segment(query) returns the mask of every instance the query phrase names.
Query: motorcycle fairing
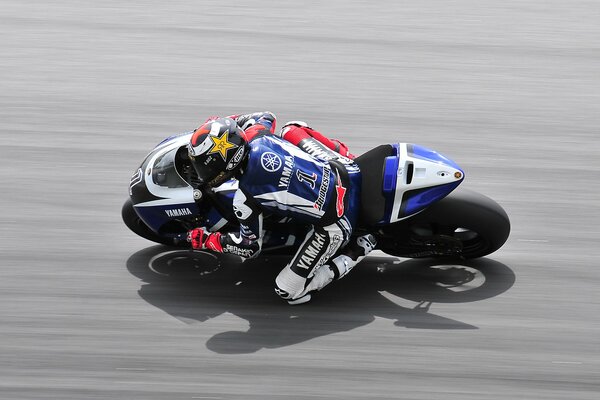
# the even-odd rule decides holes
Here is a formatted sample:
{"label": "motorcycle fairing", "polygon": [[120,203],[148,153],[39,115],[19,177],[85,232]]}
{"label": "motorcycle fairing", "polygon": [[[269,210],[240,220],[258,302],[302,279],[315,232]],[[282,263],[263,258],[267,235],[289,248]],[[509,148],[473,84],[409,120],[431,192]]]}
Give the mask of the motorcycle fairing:
{"label": "motorcycle fairing", "polygon": [[[200,212],[198,203],[194,197],[194,189],[178,172],[176,158],[181,148],[186,146],[192,133],[188,132],[183,134],[171,136],[160,143],[149,153],[138,170],[133,175],[130,185],[130,194],[136,212],[143,221],[154,231],[158,233],[172,220],[178,220],[201,215],[204,219],[198,223],[209,228],[219,229],[227,222],[219,212],[213,208]],[[230,181],[225,183],[215,191],[225,207],[231,207],[234,192],[237,187],[237,181]]]}
{"label": "motorcycle fairing", "polygon": [[131,198],[134,204],[134,208],[141,219],[154,231],[158,233],[161,227],[171,220],[198,214],[199,210],[194,199],[194,190],[177,171],[175,160],[178,150],[187,143],[190,135],[176,135],[159,143],[152,152],[150,152],[132,179],[130,190]]}
{"label": "motorcycle fairing", "polygon": [[385,199],[385,212],[383,218],[377,223],[382,224],[393,223],[409,217],[421,211],[447,195],[459,185],[464,178],[464,172],[455,162],[437,152],[419,145],[405,143],[391,144],[392,154],[385,158],[384,165],[382,189]]}

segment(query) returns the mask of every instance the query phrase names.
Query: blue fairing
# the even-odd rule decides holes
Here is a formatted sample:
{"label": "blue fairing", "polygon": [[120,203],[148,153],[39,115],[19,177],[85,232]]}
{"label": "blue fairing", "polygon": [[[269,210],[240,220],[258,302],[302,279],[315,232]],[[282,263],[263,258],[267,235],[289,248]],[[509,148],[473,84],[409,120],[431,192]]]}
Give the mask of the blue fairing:
{"label": "blue fairing", "polygon": [[452,183],[424,189],[406,192],[401,209],[402,216],[407,216],[420,211],[432,204],[442,199],[455,189],[461,182],[460,181]]}
{"label": "blue fairing", "polygon": [[[382,193],[385,199],[385,205],[383,217],[378,223],[385,224],[394,222],[419,212],[448,195],[452,191],[461,183],[464,176],[462,169],[453,161],[435,151],[419,145],[411,144],[392,144],[391,154],[383,159]],[[440,179],[432,179],[432,174],[440,177]]]}
{"label": "blue fairing", "polygon": [[399,160],[397,156],[388,156],[385,160],[384,168],[383,187],[383,193],[390,193],[395,191],[397,182],[397,173],[399,165]]}
{"label": "blue fairing", "polygon": [[399,157],[400,150],[398,144],[391,144],[393,152],[391,156],[386,157],[384,165],[383,193],[386,200],[385,204],[385,212],[383,220],[379,221],[382,223],[390,220],[397,184],[397,177],[400,160]]}

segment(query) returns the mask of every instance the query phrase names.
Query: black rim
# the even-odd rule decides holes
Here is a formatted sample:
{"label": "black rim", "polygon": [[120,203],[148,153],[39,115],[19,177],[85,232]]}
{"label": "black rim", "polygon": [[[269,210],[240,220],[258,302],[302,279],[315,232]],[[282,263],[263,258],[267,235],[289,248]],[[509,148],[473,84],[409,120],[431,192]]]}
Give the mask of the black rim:
{"label": "black rim", "polygon": [[201,251],[181,250],[172,250],[159,253],[151,258],[148,263],[149,269],[155,274],[174,279],[188,280],[193,279],[200,279],[217,271],[221,264],[217,256],[211,253]]}
{"label": "black rim", "polygon": [[454,228],[453,237],[461,241],[463,249],[462,253],[467,255],[472,254],[478,254],[481,252],[486,250],[489,246],[489,242],[482,236],[477,232],[473,230],[466,228],[459,228]]}
{"label": "black rim", "polygon": [[471,256],[480,254],[486,251],[490,245],[489,241],[477,231],[469,228],[464,227],[435,224],[412,225],[411,230],[414,239],[421,242],[428,242],[432,246],[447,247],[449,241],[454,241],[460,243],[460,250],[457,255]]}

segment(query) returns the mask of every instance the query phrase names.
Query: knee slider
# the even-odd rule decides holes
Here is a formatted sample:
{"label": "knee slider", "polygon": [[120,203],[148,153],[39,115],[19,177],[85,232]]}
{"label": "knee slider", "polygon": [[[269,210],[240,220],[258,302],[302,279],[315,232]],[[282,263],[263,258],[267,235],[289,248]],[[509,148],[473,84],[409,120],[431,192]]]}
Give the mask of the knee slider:
{"label": "knee slider", "polygon": [[282,299],[286,300],[290,300],[292,297],[288,292],[280,288],[276,282],[274,290]]}
{"label": "knee slider", "polygon": [[287,266],[280,273],[275,280],[275,286],[274,290],[280,297],[286,300],[297,298],[302,292],[304,288],[306,280],[293,272]]}

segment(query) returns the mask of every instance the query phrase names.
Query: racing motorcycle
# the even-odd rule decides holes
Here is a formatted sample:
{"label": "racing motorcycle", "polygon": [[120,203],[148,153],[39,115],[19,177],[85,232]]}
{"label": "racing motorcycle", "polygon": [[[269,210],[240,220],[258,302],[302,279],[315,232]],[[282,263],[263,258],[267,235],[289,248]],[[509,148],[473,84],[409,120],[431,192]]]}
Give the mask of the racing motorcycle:
{"label": "racing motorcycle", "polygon": [[[510,230],[509,218],[503,208],[492,199],[476,192],[457,188],[464,179],[465,173],[455,162],[435,151],[416,144],[398,143],[381,145],[359,156],[354,160],[360,168],[362,179],[361,203],[358,225],[353,234],[373,233],[377,240],[377,249],[393,256],[408,258],[443,257],[454,256],[467,259],[485,256],[499,249],[507,240]],[[122,219],[134,233],[148,240],[171,246],[189,246],[185,239],[188,231],[199,226],[210,226],[212,230],[239,231],[239,225],[233,211],[233,197],[237,187],[237,180],[231,180],[215,188],[198,190],[197,177],[187,155],[187,146],[193,131],[167,137],[148,154],[130,180],[129,195],[122,208]],[[273,215],[264,215],[263,252],[274,252],[293,255],[309,230],[308,226],[292,223],[288,219]]]}

